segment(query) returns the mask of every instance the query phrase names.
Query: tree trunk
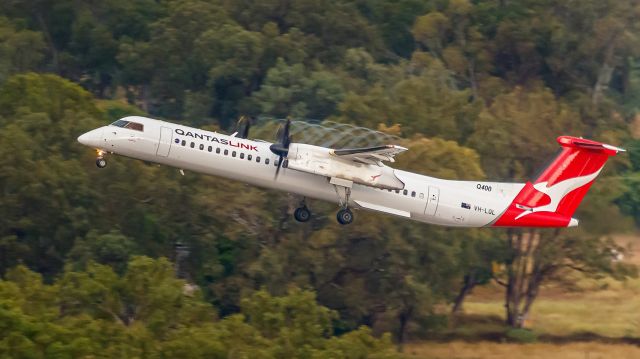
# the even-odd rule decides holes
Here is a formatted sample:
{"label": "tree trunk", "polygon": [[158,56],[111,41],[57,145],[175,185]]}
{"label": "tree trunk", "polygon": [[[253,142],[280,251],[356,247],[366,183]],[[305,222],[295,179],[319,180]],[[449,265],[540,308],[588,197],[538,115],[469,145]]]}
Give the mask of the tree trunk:
{"label": "tree trunk", "polygon": [[614,61],[615,49],[617,34],[614,34],[608,43],[605,52],[603,62],[598,73],[597,80],[594,86],[592,96],[592,102],[595,106],[599,104],[603,97],[604,92],[608,89],[615,67]]}
{"label": "tree trunk", "polygon": [[470,273],[464,276],[464,281],[463,286],[458,294],[455,299],[452,309],[452,314],[458,314],[462,312],[463,307],[463,303],[467,295],[471,293],[472,289],[474,288],[477,283],[476,278],[476,273],[473,269]]}
{"label": "tree trunk", "polygon": [[53,63],[55,73],[60,74],[59,58],[58,51],[55,45],[53,38],[50,33],[47,25],[41,13],[40,12],[36,12],[35,16],[41,28],[44,35],[46,41],[51,51],[52,57],[52,65]]}
{"label": "tree trunk", "polygon": [[507,324],[516,328],[520,328],[524,325],[523,298],[526,298],[529,281],[528,274],[531,263],[531,253],[534,246],[535,235],[534,231],[524,234],[521,230],[517,232],[515,242],[511,241],[513,255],[508,275],[506,306],[507,310]]}
{"label": "tree trunk", "polygon": [[520,230],[508,230],[508,244],[512,252],[511,258],[506,263],[507,278],[505,283],[501,283],[506,287],[505,303],[506,315],[506,324],[515,328],[522,328],[534,302],[538,295],[541,284],[557,267],[553,258],[549,258],[550,247],[559,244],[554,240],[558,238],[560,232],[556,231],[548,237],[544,237],[534,229],[525,234]]}
{"label": "tree trunk", "polygon": [[515,276],[514,276],[508,280],[506,292],[506,302],[505,306],[506,310],[506,324],[512,327],[517,327],[518,320],[519,314],[518,306],[519,302],[517,297],[515,294]]}
{"label": "tree trunk", "polygon": [[469,74],[469,81],[471,86],[473,99],[475,100],[479,97],[478,93],[477,78],[475,68],[475,60],[471,60],[470,59],[468,68]]}
{"label": "tree trunk", "polygon": [[150,106],[150,97],[151,99],[149,85],[144,83],[141,87],[142,93],[142,109],[147,113],[149,112]]}
{"label": "tree trunk", "polygon": [[508,232],[509,240],[509,246],[512,252],[511,257],[506,264],[507,270],[507,277],[505,305],[506,312],[507,324],[510,326],[516,327],[518,322],[519,312],[519,303],[518,282],[521,278],[520,274],[517,270],[520,266],[520,261],[521,257],[520,248],[523,235],[521,230],[511,230]]}
{"label": "tree trunk", "polygon": [[523,325],[526,320],[530,311],[532,305],[536,298],[538,294],[539,287],[541,283],[541,274],[539,271],[535,271],[531,280],[530,280],[525,299],[525,302],[521,313],[522,323]]}
{"label": "tree trunk", "polygon": [[398,349],[401,353],[403,350],[403,345],[406,340],[406,332],[408,323],[412,315],[413,307],[408,307],[401,311],[398,316],[399,322],[399,327],[397,337],[398,345]]}

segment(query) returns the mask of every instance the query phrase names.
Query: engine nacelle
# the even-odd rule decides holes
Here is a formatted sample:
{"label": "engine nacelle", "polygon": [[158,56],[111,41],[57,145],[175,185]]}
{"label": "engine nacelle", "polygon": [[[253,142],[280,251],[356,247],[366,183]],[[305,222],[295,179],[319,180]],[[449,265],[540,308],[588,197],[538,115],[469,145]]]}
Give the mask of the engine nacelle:
{"label": "engine nacelle", "polygon": [[310,145],[292,143],[289,148],[287,168],[329,177],[335,177],[352,181],[356,183],[373,187],[385,189],[400,190],[404,189],[404,183],[395,176],[394,169],[381,164],[366,164],[344,159],[331,154],[328,148]]}

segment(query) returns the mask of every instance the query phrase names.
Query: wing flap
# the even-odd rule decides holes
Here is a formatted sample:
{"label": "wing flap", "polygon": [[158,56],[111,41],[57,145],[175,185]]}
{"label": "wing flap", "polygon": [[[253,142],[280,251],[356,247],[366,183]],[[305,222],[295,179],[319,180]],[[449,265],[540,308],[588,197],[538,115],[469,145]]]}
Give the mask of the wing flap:
{"label": "wing flap", "polygon": [[342,149],[331,149],[330,154],[346,159],[367,164],[378,164],[383,161],[395,162],[394,156],[407,150],[407,148],[395,145],[385,145],[383,146],[379,146],[362,148]]}

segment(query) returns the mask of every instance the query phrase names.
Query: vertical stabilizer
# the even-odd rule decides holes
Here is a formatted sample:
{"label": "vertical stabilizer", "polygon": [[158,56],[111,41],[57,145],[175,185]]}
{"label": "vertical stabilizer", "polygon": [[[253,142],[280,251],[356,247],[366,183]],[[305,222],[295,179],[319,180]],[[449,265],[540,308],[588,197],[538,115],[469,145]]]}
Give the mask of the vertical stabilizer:
{"label": "vertical stabilizer", "polygon": [[494,224],[494,226],[517,227],[559,227],[576,226],[578,221],[571,217],[588,191],[592,184],[603,168],[608,158],[624,150],[613,146],[594,141],[568,136],[560,136],[557,140],[562,147],[561,151],[546,169],[532,183],[528,181],[507,209]]}

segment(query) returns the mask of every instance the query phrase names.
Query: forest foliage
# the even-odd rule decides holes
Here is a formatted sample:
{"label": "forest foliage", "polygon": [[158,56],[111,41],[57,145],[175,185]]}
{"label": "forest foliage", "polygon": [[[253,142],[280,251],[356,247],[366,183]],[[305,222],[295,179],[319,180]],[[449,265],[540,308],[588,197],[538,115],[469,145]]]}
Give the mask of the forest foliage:
{"label": "forest foliage", "polygon": [[[640,225],[640,45],[640,4],[631,0],[584,0],[579,3],[544,0],[323,0],[267,1],[177,0],[41,1],[9,0],[0,2],[0,272],[0,354],[17,357],[74,357],[100,352],[106,357],[138,356],[217,357],[334,357],[391,357],[389,332],[396,342],[426,337],[446,326],[449,305],[459,312],[467,292],[492,280],[522,291],[506,300],[508,324],[520,328],[543,282],[560,279],[570,270],[622,279],[635,274],[635,269],[612,261],[612,251],[625,252],[606,236]],[[397,167],[448,179],[526,180],[558,148],[554,138],[562,134],[590,137],[630,149],[608,165],[577,214],[582,228],[561,231],[511,232],[492,230],[451,230],[368,213],[358,213],[356,223],[342,228],[333,221],[334,204],[312,203],[315,219],[302,226],[289,216],[298,199],[219,178],[200,176],[123,158],[113,158],[104,171],[94,168],[94,153],[76,142],[77,135],[128,114],[141,114],[195,126],[210,126],[231,131],[239,115],[327,119],[398,134],[410,151],[399,157]],[[176,255],[176,244],[188,248],[186,259]]]}

